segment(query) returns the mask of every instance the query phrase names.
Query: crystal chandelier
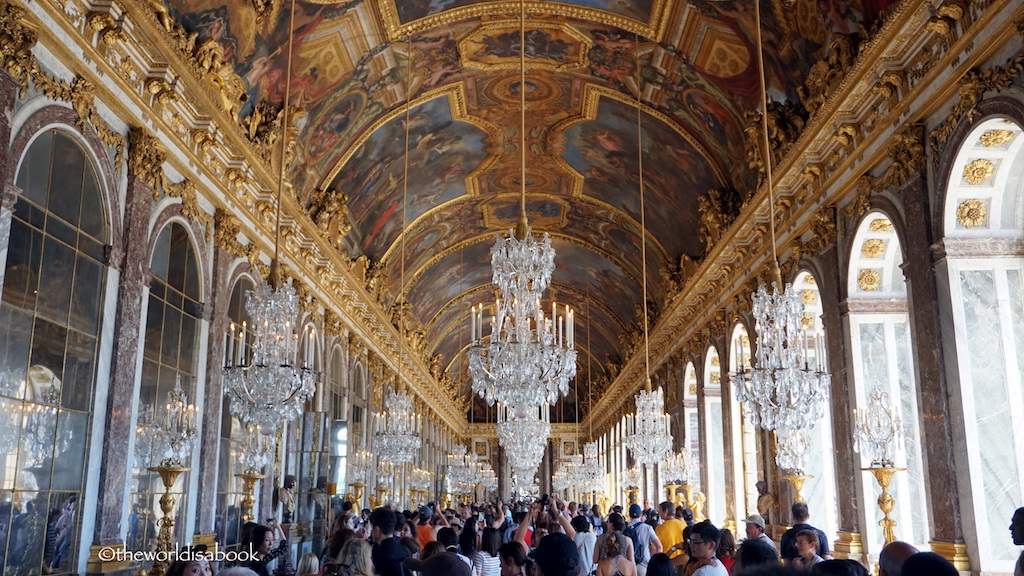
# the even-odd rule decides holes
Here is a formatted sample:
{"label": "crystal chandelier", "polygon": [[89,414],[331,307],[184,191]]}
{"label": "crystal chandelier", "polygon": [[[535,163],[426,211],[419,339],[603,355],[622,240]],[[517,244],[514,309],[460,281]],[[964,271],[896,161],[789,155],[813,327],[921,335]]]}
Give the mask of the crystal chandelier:
{"label": "crystal chandelier", "polygon": [[188,402],[188,398],[181,385],[181,375],[177,374],[175,388],[167,394],[167,400],[162,427],[158,430],[155,444],[162,450],[160,466],[169,467],[189,467],[194,439],[197,429],[197,416],[196,407]]}
{"label": "crystal chandelier", "polygon": [[794,430],[810,428],[823,418],[831,378],[818,360],[824,357],[821,340],[802,328],[804,307],[800,293],[787,284],[783,293],[778,292],[779,284],[773,283],[773,290],[771,294],[762,285],[753,297],[753,315],[756,321],[757,343],[754,366],[747,373],[744,357],[740,356],[740,369],[734,378],[737,385],[737,399],[744,404],[745,412],[753,424],[768,430],[779,430],[788,433]]}
{"label": "crystal chandelier", "polygon": [[[772,285],[770,293],[764,284],[754,293],[752,312],[756,322],[757,342],[755,362],[748,375],[741,349],[738,373],[734,376],[737,399],[743,403],[745,413],[753,424],[768,430],[775,430],[780,441],[800,447],[802,440],[794,432],[811,428],[823,417],[831,377],[823,367],[824,351],[821,338],[811,336],[802,325],[804,308],[801,296],[790,284],[783,284],[778,265],[771,155],[768,151],[767,90],[763,69],[764,59],[759,9],[755,8],[760,66],[762,123],[761,143],[768,195]],[[784,452],[781,447],[777,456],[782,457]],[[788,468],[779,460],[780,467]]]}
{"label": "crystal chandelier", "polygon": [[378,430],[375,436],[375,448],[381,459],[397,464],[412,462],[420,449],[422,440],[420,436],[420,418],[414,411],[412,397],[406,392],[398,392],[391,389],[385,399],[385,412],[377,414]]}
{"label": "crystal chandelier", "polygon": [[488,493],[497,490],[498,484],[497,476],[490,463],[480,463],[476,472],[476,476],[481,487],[485,493]]}
{"label": "crystal chandelier", "polygon": [[642,470],[637,466],[633,466],[626,470],[622,475],[622,484],[625,489],[639,489],[642,483]]}
{"label": "crystal chandelier", "polygon": [[583,492],[600,493],[605,491],[605,470],[604,465],[599,455],[599,450],[597,442],[591,442],[584,445],[584,455],[583,464],[578,479],[578,484]]}
{"label": "crystal chandelier", "polygon": [[261,433],[260,427],[256,424],[249,424],[244,427],[245,432],[241,449],[238,454],[238,460],[243,470],[243,475],[260,476],[262,470],[267,463],[274,446],[271,435]]}
{"label": "crystal chandelier", "polygon": [[[541,307],[542,295],[549,285],[554,267],[554,253],[547,232],[538,240],[533,235],[526,218],[526,152],[525,89],[520,89],[520,132],[521,140],[520,211],[515,230],[510,230],[508,237],[498,239],[491,250],[493,274],[492,281],[502,295],[496,302],[488,341],[483,338],[483,306],[474,307],[471,317],[471,345],[467,352],[473,392],[480,395],[491,405],[539,407],[544,404],[554,404],[559,396],[567,393],[570,380],[575,376],[577,353],[574,347],[574,312],[566,306],[560,316],[559,307],[553,302],[549,318]],[[521,1],[520,47],[525,45],[525,7]],[[525,50],[520,50],[520,86],[525,87]]]}
{"label": "crystal chandelier", "polygon": [[520,406],[515,408],[499,405],[497,431],[499,442],[506,452],[510,466],[520,478],[532,478],[536,472],[543,457],[551,429],[548,419],[549,411],[546,405],[540,408]]}
{"label": "crystal chandelier", "polygon": [[374,468],[374,458],[373,454],[365,450],[360,450],[350,457],[350,463],[352,474],[352,483],[367,483]]}
{"label": "crystal chandelier", "polygon": [[279,422],[291,421],[302,413],[304,404],[315,392],[315,375],[308,365],[299,367],[298,339],[293,329],[298,313],[298,298],[292,285],[278,283],[277,287],[268,281],[247,292],[245,305],[251,319],[253,335],[244,327],[227,339],[229,360],[224,379],[227,393],[231,399],[230,406],[231,413],[244,423],[257,423],[264,434],[272,434]]}
{"label": "crystal chandelier", "polygon": [[660,470],[662,477],[666,482],[677,483],[684,485],[691,485],[696,484],[699,474],[699,463],[692,453],[688,449],[684,449],[672,455],[662,462]]}
{"label": "crystal chandelier", "polygon": [[[49,369],[42,368],[50,375],[49,385],[43,390],[40,398],[35,398],[31,401],[25,400],[21,406],[21,448],[29,468],[44,466],[45,462],[62,454],[69,448],[73,435],[71,427],[58,426],[61,394],[60,383]],[[30,373],[38,367],[32,366]]]}
{"label": "crystal chandelier", "polygon": [[893,460],[895,449],[903,433],[903,427],[897,408],[891,404],[888,394],[880,389],[876,389],[868,398],[868,407],[855,409],[855,424],[854,449],[871,460],[871,467],[894,467]]}
{"label": "crystal chandelier", "polygon": [[446,473],[446,483],[450,492],[463,493],[469,492],[476,483],[477,466],[471,455],[469,455],[466,447],[461,444],[456,444],[453,448],[452,452],[448,457],[448,465]]}
{"label": "crystal chandelier", "polygon": [[793,429],[788,431],[775,430],[775,434],[777,446],[776,462],[783,471],[794,476],[800,476],[804,474],[806,456],[812,449],[810,438],[809,429]]}
{"label": "crystal chandelier", "polygon": [[[294,332],[298,317],[298,299],[294,288],[281,278],[280,265],[281,215],[289,139],[290,84],[286,84],[282,106],[281,131],[278,165],[274,252],[267,281],[247,292],[245,306],[252,322],[253,338],[245,327],[236,335],[234,323],[226,337],[224,380],[226,394],[231,398],[230,411],[245,424],[258,424],[262,434],[272,434],[280,423],[291,421],[302,413],[304,404],[315,392],[315,377],[312,369],[312,346],[307,346],[304,365],[299,367],[298,337]],[[289,40],[286,76],[291,72],[291,44]],[[289,28],[289,38],[293,37],[294,29]]]}
{"label": "crystal chandelier", "polygon": [[664,398],[661,388],[651,391],[649,379],[646,390],[640,392],[636,398],[636,413],[627,416],[626,425],[626,445],[637,462],[650,466],[662,461],[672,450],[672,439],[670,433],[670,418],[664,411]]}

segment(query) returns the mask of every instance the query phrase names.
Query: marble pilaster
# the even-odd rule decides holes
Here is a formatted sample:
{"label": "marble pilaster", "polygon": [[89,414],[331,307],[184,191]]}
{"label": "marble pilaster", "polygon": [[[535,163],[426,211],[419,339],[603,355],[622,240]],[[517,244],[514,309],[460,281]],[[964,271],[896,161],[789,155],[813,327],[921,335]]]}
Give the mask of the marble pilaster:
{"label": "marble pilaster", "polygon": [[210,306],[212,314],[207,353],[205,394],[200,455],[201,464],[198,474],[197,516],[195,534],[207,534],[213,532],[216,509],[216,501],[221,427],[221,414],[223,406],[223,375],[224,339],[222,335],[227,332],[229,321],[228,314],[231,292],[229,265],[234,257],[219,246],[214,248],[212,272],[212,292]]}
{"label": "marble pilaster", "polygon": [[0,70],[0,143],[4,143],[0,151],[0,293],[2,293],[9,239],[13,206],[21,192],[14,184],[14,172],[16,160],[7,145],[11,140],[11,121],[13,117],[19,83],[5,71]]}
{"label": "marble pilaster", "polygon": [[845,326],[840,308],[842,275],[840,268],[838,248],[834,238],[830,238],[819,254],[818,260],[820,268],[818,282],[819,297],[822,303],[822,322],[826,334],[827,358],[832,388],[830,393],[833,448],[836,482],[837,525],[840,535],[835,544],[836,552],[859,553],[858,546],[849,545],[855,541],[859,542],[859,532],[860,504],[857,478],[863,473],[855,466],[855,458],[842,456],[854,454],[854,445],[849,375],[853,374],[852,368],[847,365]]}
{"label": "marble pilaster", "polygon": [[[115,331],[107,409],[107,418],[104,424],[103,463],[101,467],[94,544],[105,545],[121,542],[125,533],[122,518],[130,487],[127,483],[130,454],[130,437],[134,433],[132,407],[135,394],[142,328],[143,299],[151,279],[148,263],[147,230],[153,195],[152,187],[133,174],[128,174],[127,199],[123,250],[117,247],[111,250],[113,257],[109,265],[122,271],[117,300]],[[119,262],[119,254],[123,254],[123,263]]]}
{"label": "marble pilaster", "polygon": [[953,443],[948,398],[948,386],[944,370],[937,288],[931,250],[933,240],[929,209],[929,195],[924,173],[917,173],[901,189],[906,219],[905,249],[906,259],[903,268],[908,287],[909,316],[912,333],[914,365],[918,387],[919,423],[926,475],[926,492],[933,539],[940,542],[963,544],[963,531],[956,473],[957,460]]}

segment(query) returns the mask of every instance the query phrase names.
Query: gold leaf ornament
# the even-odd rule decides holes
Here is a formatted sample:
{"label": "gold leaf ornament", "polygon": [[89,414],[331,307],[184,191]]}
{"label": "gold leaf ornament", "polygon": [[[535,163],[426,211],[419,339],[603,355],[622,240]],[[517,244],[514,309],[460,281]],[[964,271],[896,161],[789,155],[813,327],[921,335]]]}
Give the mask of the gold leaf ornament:
{"label": "gold leaf ornament", "polygon": [[958,206],[956,213],[958,222],[965,228],[971,228],[983,225],[987,218],[987,207],[983,201],[976,199],[967,199]]}
{"label": "gold leaf ornament", "polygon": [[981,158],[973,161],[966,165],[963,171],[963,178],[969,185],[979,185],[984,183],[990,179],[995,173],[995,165],[988,159]]}
{"label": "gold leaf ornament", "polygon": [[1000,147],[1009,143],[1013,138],[1015,134],[1014,131],[1002,129],[996,129],[985,132],[980,138],[980,143],[986,147]]}
{"label": "gold leaf ornament", "polygon": [[871,258],[878,258],[884,253],[886,246],[885,240],[877,239],[869,239],[864,242],[861,248],[861,252],[864,257]]}
{"label": "gold leaf ornament", "polygon": [[875,291],[881,286],[881,276],[878,271],[871,269],[863,269],[859,271],[857,278],[859,288],[863,291]]}

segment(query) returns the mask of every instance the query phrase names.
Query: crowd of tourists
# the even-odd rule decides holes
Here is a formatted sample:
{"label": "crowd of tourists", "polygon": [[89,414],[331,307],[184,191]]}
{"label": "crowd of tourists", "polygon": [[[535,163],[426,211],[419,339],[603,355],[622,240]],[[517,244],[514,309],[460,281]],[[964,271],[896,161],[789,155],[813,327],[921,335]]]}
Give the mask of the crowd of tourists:
{"label": "crowd of tourists", "polygon": [[[534,502],[464,504],[443,510],[436,502],[413,511],[382,507],[357,513],[348,507],[335,518],[327,544],[320,554],[306,553],[295,568],[296,576],[767,576],[805,573],[814,576],[868,576],[867,568],[856,560],[832,558],[825,533],[811,525],[807,504],[797,502],[791,507],[794,523],[776,543],[766,532],[765,519],[756,513],[744,519],[744,536],[738,543],[734,534],[705,520],[696,523],[692,510],[666,501],[657,506],[632,504],[626,508],[616,505],[604,516],[599,508],[546,496]],[[269,526],[250,524],[244,527],[243,549],[255,554],[241,565],[220,570],[217,576],[269,576],[268,564],[288,553],[288,540],[276,521]],[[959,573],[949,561],[934,552],[921,552],[908,543],[897,541],[886,545],[878,555],[878,576],[955,576]],[[167,576],[213,576],[209,561],[175,562]],[[1014,545],[1024,545],[1024,507],[1015,512],[1010,529]],[[1024,576],[1024,553],[1016,566],[1015,576]]]}

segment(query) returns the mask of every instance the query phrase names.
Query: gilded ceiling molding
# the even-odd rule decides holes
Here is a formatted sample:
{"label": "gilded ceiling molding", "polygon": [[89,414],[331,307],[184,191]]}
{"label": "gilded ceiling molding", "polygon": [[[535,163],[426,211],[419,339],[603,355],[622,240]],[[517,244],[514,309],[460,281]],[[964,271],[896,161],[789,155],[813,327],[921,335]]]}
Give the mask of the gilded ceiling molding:
{"label": "gilded ceiling molding", "polygon": [[[548,132],[548,147],[554,150],[560,149],[560,143],[565,141],[563,135],[570,127],[583,122],[594,120],[597,116],[600,99],[604,97],[620,102],[635,109],[637,105],[636,98],[612,89],[588,83],[584,87],[580,114],[565,119],[552,126]],[[681,126],[679,122],[659,111],[641,103],[640,107],[643,114],[660,121],[669,127],[692,146],[697,153],[704,159],[712,170],[720,186],[726,187],[728,182],[724,172],[712,155],[702,144]],[[585,197],[583,193],[584,176],[571,167],[560,153],[554,153],[553,157],[557,166],[571,178],[570,196]]]}
{"label": "gilded ceiling molding", "polygon": [[[348,144],[347,149],[321,180],[321,192],[333,182],[349,160],[376,131],[390,122],[405,115],[407,108],[413,108],[439,97],[447,97],[453,120],[469,123],[479,128],[488,135],[500,132],[500,127],[483,118],[471,115],[468,110],[464,85],[460,81],[443,87],[430,90],[389,111],[363,130],[359,136]],[[478,196],[477,178],[488,170],[495,160],[494,155],[488,155],[480,165],[465,177],[467,196]],[[428,211],[409,224],[411,226],[432,212]]]}
{"label": "gilded ceiling molding", "polygon": [[990,91],[1000,92],[1010,87],[1012,83],[1024,70],[1024,47],[1014,56],[1009,58],[1004,66],[996,66],[984,71],[972,70],[963,76],[958,83],[959,100],[953,107],[946,118],[928,135],[931,146],[933,164],[938,167],[941,155],[949,138],[961,120],[972,121],[977,113],[976,107],[985,92]]}
{"label": "gilded ceiling molding", "polygon": [[[469,19],[491,20],[495,18],[507,18],[520,13],[520,6],[517,0],[482,2],[450,9],[402,25],[395,3],[406,0],[376,0],[388,39],[392,41]],[[605,11],[557,2],[543,2],[532,0],[525,3],[525,9],[528,14],[561,17],[598,23],[608,27],[619,28],[629,33],[657,41],[663,38],[668,22],[668,13],[672,3],[668,0],[653,0],[650,12],[650,20],[646,23]]]}

